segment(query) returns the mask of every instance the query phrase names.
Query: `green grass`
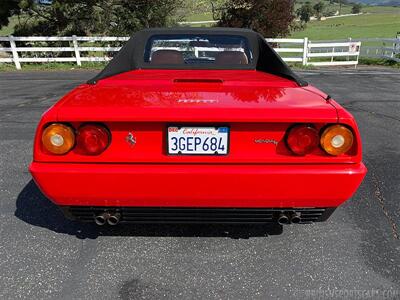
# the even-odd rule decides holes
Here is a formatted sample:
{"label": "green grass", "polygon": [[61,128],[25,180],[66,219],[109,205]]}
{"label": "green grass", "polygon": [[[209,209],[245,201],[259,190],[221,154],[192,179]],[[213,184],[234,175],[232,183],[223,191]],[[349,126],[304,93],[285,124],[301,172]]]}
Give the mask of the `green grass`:
{"label": "green grass", "polygon": [[366,58],[360,57],[359,59],[359,63],[362,65],[366,65],[383,66],[396,68],[400,68],[400,63],[390,60],[381,59],[377,58]]}
{"label": "green grass", "polygon": [[312,40],[327,40],[352,38],[356,38],[395,37],[397,32],[400,31],[400,9],[393,8],[391,13],[387,12],[384,12],[365,14],[357,16],[352,16],[329,19],[322,21],[312,21],[308,23],[305,30],[292,33],[291,37],[295,38],[306,37]]}
{"label": "green grass", "polygon": [[[81,66],[71,63],[21,63],[22,71],[49,71],[53,70],[55,71],[62,70],[100,70],[105,67],[106,63],[102,62],[83,62]],[[21,70],[16,70],[15,65],[11,63],[0,63],[0,72],[17,71]]]}
{"label": "green grass", "polygon": [[290,67],[296,70],[296,69],[299,70],[315,70],[316,68],[315,66],[309,65],[304,66],[302,63],[288,63],[289,67]]}
{"label": "green grass", "polygon": [[[211,12],[206,12],[202,13],[192,14],[186,17],[184,21],[188,22],[205,21],[214,21],[213,17]],[[212,23],[207,23],[205,24],[194,24],[186,25],[184,26],[195,27],[210,27],[215,25]]]}
{"label": "green grass", "polygon": [[193,14],[191,15],[186,17],[185,21],[189,22],[202,21],[212,21],[213,19],[212,13],[211,12],[207,12],[205,13],[201,13]]}

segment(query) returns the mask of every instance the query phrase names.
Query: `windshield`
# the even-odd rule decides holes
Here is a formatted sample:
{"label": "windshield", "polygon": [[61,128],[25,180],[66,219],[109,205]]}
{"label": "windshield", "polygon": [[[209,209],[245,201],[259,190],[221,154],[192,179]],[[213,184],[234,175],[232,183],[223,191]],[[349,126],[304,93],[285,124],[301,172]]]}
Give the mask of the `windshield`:
{"label": "windshield", "polygon": [[249,44],[246,38],[242,36],[230,35],[210,35],[204,34],[194,35],[187,35],[175,34],[173,35],[154,35],[149,38],[145,49],[144,58],[144,62],[153,65],[202,65],[206,64],[213,65],[229,65],[233,66],[238,65],[246,65],[251,64],[253,58],[250,49]]}

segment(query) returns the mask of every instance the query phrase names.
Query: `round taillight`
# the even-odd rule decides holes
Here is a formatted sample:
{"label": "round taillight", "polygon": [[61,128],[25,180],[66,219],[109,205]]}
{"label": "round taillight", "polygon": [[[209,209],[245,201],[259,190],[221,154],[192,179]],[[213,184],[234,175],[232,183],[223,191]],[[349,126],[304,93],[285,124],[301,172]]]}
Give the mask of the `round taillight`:
{"label": "round taillight", "polygon": [[307,125],[298,125],[292,128],[291,128],[287,136],[287,144],[292,152],[298,155],[305,155],[312,152],[316,148],[318,147],[318,142],[319,138],[317,130],[311,126]]}
{"label": "round taillight", "polygon": [[351,130],[346,127],[342,125],[337,124],[328,127],[324,130],[321,136],[320,142],[322,147],[328,154],[337,156],[346,153],[352,147],[354,138]]}
{"label": "round taillight", "polygon": [[95,124],[87,124],[80,127],[77,131],[76,139],[77,143],[76,151],[81,154],[86,155],[98,155],[102,153],[109,145],[110,141],[110,135],[108,130],[104,126]]}
{"label": "round taillight", "polygon": [[65,154],[71,150],[74,146],[75,142],[75,137],[74,130],[70,127],[64,124],[54,123],[45,128],[42,134],[42,143],[45,149],[51,153],[59,155]]}

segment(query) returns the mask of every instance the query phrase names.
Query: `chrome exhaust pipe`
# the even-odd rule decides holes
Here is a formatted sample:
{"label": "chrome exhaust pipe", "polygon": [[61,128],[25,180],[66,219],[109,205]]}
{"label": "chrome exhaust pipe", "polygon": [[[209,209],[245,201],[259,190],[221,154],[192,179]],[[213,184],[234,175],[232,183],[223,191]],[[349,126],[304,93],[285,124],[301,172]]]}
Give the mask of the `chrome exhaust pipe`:
{"label": "chrome exhaust pipe", "polygon": [[300,213],[294,212],[291,214],[290,221],[291,223],[296,224],[300,223],[301,221],[301,217]]}
{"label": "chrome exhaust pipe", "polygon": [[121,214],[119,213],[112,213],[114,214],[110,214],[109,218],[107,219],[107,223],[112,226],[117,225],[119,223],[121,216]]}
{"label": "chrome exhaust pipe", "polygon": [[289,224],[289,219],[287,215],[283,213],[281,213],[278,218],[278,224],[283,225]]}
{"label": "chrome exhaust pipe", "polygon": [[94,219],[96,224],[100,226],[101,226],[105,225],[110,215],[108,214],[110,213],[105,212],[97,215],[96,215]]}

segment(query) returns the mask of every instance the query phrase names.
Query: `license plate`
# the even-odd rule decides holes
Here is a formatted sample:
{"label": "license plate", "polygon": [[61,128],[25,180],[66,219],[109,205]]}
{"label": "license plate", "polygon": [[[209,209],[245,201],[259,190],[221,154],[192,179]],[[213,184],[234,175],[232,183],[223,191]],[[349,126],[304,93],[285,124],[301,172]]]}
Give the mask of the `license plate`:
{"label": "license plate", "polygon": [[168,127],[168,153],[180,155],[186,154],[199,155],[225,155],[228,153],[229,139],[229,127]]}

